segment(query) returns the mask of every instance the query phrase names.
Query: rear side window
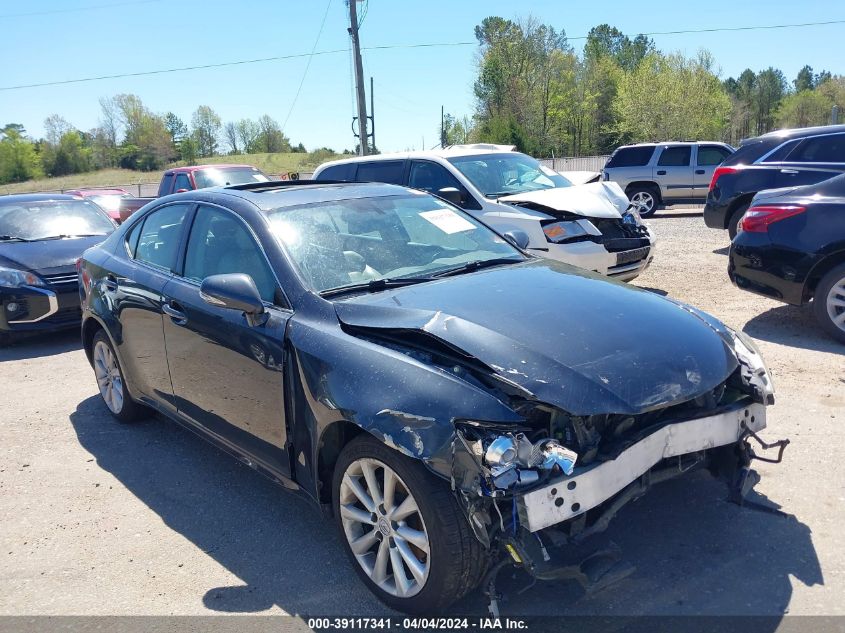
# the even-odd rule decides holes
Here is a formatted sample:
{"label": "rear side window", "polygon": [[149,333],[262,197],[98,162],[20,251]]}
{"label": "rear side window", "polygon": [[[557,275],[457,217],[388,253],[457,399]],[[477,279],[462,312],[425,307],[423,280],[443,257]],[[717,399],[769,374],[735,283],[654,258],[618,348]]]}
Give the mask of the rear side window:
{"label": "rear side window", "polygon": [[173,190],[172,185],[174,178],[174,174],[165,174],[162,179],[159,190],[159,196],[168,195]]}
{"label": "rear side window", "polygon": [[730,153],[727,149],[720,146],[699,146],[698,150],[697,161],[698,166],[713,166],[721,164],[730,154]]}
{"label": "rear side window", "polygon": [[184,220],[190,204],[175,204],[165,206],[147,215],[140,230],[140,235],[136,239],[134,233],[134,227],[129,236],[131,247],[131,240],[135,239],[134,258],[138,260],[169,271],[175,271],[177,258]]}
{"label": "rear side window", "polygon": [[354,181],[356,164],[354,163],[346,163],[342,164],[330,166],[319,173],[315,180],[322,181],[328,180],[345,181]]}
{"label": "rear side window", "polygon": [[784,138],[772,137],[759,137],[746,141],[732,154],[722,163],[726,166],[733,165],[748,165],[753,163],[766,154],[774,149],[784,141]]}
{"label": "rear side window", "polygon": [[607,168],[644,166],[648,164],[655,150],[655,146],[634,146],[636,147],[619,148],[611,157],[606,166]]}
{"label": "rear side window", "polygon": [[691,150],[691,146],[675,146],[664,148],[658,161],[658,166],[690,166]]}
{"label": "rear side window", "polygon": [[404,168],[404,161],[377,161],[379,162],[362,163],[358,163],[358,167],[356,180],[360,182],[377,182],[401,185],[403,184]]}
{"label": "rear side window", "polygon": [[845,134],[835,134],[819,137],[806,139],[789,157],[789,162],[834,163],[845,163]]}

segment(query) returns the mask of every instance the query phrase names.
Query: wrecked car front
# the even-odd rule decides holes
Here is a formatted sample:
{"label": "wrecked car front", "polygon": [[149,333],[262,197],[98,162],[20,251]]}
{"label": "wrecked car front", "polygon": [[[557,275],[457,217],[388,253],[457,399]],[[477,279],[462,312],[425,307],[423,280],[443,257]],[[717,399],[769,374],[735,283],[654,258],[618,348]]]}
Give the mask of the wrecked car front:
{"label": "wrecked car front", "polygon": [[574,544],[603,529],[621,505],[645,492],[650,484],[702,467],[727,480],[733,497],[740,501],[756,481],[749,465],[754,454],[746,442],[766,426],[766,406],[774,402],[771,378],[751,340],[694,308],[549,260],[534,260],[400,289],[342,298],[333,304],[340,324],[334,351],[342,350],[343,362],[326,369],[304,355],[298,361],[310,376],[323,376],[319,383],[307,380],[309,402],[328,408],[323,414],[330,420],[332,408],[399,451],[421,460],[453,488],[478,539],[493,553],[504,544],[514,563],[525,565],[532,555],[536,576],[544,577],[545,541]]}

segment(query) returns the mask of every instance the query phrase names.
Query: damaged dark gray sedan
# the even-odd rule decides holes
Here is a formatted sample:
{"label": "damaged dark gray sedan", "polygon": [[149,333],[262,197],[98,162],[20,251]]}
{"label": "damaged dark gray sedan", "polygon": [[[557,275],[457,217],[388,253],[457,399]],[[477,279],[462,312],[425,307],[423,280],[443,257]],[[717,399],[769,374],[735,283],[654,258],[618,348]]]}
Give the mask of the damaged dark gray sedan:
{"label": "damaged dark gray sedan", "polygon": [[353,565],[368,587],[388,605],[407,612],[436,613],[479,585],[488,592],[495,613],[495,576],[502,567],[515,564],[537,578],[575,578],[587,586],[608,582],[621,573],[613,556],[585,545],[626,502],[646,491],[650,484],[701,467],[727,480],[732,498],[741,502],[758,478],[749,466],[774,393],[766,367],[750,340],[694,308],[554,261],[529,257],[519,248],[525,235],[499,234],[437,197],[391,185],[323,183],[253,183],[162,197],[140,211],[80,261],[84,345],[105,403],[115,417],[128,423],[154,411],[175,419],[284,485],[319,504],[335,520]]}

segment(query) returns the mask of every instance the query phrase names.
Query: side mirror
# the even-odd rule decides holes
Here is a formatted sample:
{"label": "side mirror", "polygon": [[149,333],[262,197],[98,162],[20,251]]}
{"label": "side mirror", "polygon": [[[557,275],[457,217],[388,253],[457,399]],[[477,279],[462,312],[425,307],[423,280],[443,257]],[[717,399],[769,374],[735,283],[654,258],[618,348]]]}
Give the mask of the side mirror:
{"label": "side mirror", "polygon": [[266,320],[263,302],[254,281],[249,275],[241,273],[229,273],[206,277],[202,282],[200,288],[200,297],[207,303],[211,305],[239,311],[244,313],[250,326],[260,325]]}
{"label": "side mirror", "polygon": [[528,235],[523,230],[516,229],[504,232],[503,237],[514,246],[524,251],[528,246],[530,240]]}
{"label": "side mirror", "polygon": [[457,188],[453,187],[446,187],[438,190],[437,193],[438,196],[446,200],[456,206],[461,206],[462,202],[462,197],[461,193]]}

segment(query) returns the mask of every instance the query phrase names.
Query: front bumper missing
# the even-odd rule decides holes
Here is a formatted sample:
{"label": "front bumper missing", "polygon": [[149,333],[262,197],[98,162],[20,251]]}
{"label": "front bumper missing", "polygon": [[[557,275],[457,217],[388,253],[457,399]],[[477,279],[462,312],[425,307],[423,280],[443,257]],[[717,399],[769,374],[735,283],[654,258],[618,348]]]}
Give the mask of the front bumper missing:
{"label": "front bumper missing", "polygon": [[764,404],[749,404],[735,407],[717,415],[679,422],[664,426],[623,451],[614,459],[577,470],[572,476],[558,478],[544,486],[516,498],[521,524],[532,533],[578,516],[608,500],[647,472],[663,459],[682,456],[704,450],[735,443],[751,432],[761,431],[766,425],[766,412]]}

